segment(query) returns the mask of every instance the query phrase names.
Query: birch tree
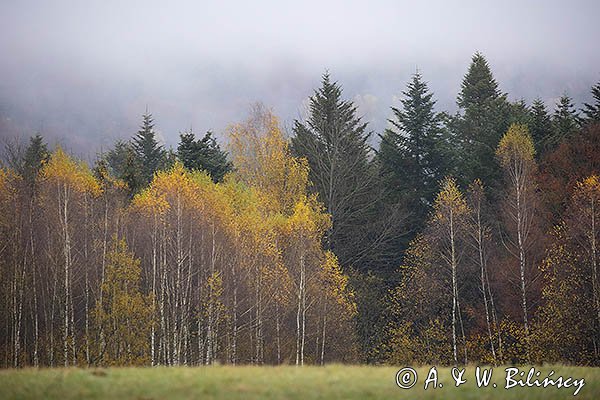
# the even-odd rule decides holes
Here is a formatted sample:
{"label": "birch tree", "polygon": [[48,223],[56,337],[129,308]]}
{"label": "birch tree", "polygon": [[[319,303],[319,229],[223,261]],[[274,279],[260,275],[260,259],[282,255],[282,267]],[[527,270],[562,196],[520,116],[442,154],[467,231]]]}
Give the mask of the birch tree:
{"label": "birch tree", "polygon": [[506,182],[506,195],[504,201],[504,209],[507,220],[507,234],[504,238],[504,244],[507,250],[518,262],[521,311],[526,340],[529,334],[528,303],[528,286],[532,277],[527,275],[532,274],[532,263],[530,251],[531,243],[531,229],[536,217],[535,182],[534,174],[536,169],[534,158],[535,152],[533,142],[526,126],[513,123],[502,138],[495,152],[504,170]]}

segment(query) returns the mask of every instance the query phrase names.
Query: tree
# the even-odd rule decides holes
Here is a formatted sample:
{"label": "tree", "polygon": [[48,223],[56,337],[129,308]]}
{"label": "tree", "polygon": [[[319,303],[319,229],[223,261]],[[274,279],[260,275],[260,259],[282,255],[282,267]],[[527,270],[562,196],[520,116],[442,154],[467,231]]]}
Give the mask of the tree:
{"label": "tree", "polygon": [[554,134],[550,139],[548,144],[551,148],[555,148],[564,140],[571,137],[574,132],[580,127],[580,119],[579,115],[574,108],[571,97],[564,93],[557,102],[555,111],[552,117],[552,121],[554,126]]}
{"label": "tree", "polygon": [[142,182],[145,187],[152,179],[154,173],[163,167],[166,161],[166,153],[162,146],[156,141],[152,114],[146,112],[143,116],[143,121],[140,129],[134,137],[132,141],[132,147],[140,164]]}
{"label": "tree", "polygon": [[123,181],[127,185],[130,199],[144,187],[143,176],[142,177],[143,169],[141,161],[138,157],[134,148],[131,142],[125,142],[118,140],[112,149],[106,153],[103,157],[106,163],[107,169],[112,176]]}
{"label": "tree", "polygon": [[544,302],[535,316],[535,330],[533,338],[538,361],[551,362],[566,360],[573,362],[596,364],[600,358],[599,344],[600,310],[600,281],[598,275],[598,242],[600,235],[598,224],[600,213],[598,206],[600,199],[600,181],[597,175],[592,175],[578,182],[560,222],[552,231],[552,241],[542,264],[544,283],[542,295]]}
{"label": "tree", "polygon": [[467,202],[470,209],[468,223],[466,228],[473,248],[473,259],[478,268],[480,273],[479,282],[479,289],[482,297],[485,313],[485,321],[493,363],[497,363],[497,352],[501,346],[501,340],[496,346],[495,339],[498,328],[494,303],[494,298],[491,287],[488,269],[489,250],[491,243],[491,229],[484,219],[484,208],[486,204],[484,189],[480,181],[476,180],[469,187]]}
{"label": "tree", "polygon": [[[69,365],[69,354],[73,365],[77,363],[77,334],[75,325],[74,286],[75,281],[74,272],[75,268],[78,264],[78,252],[75,246],[79,243],[77,233],[79,228],[87,229],[85,222],[89,200],[99,195],[101,190],[97,182],[86,164],[76,161],[65,153],[61,148],[57,148],[41,172],[44,183],[43,194],[47,199],[44,205],[47,219],[55,224],[52,230],[55,237],[51,237],[46,240],[46,244],[50,245],[53,241],[57,242],[60,251],[55,260],[55,279],[61,278],[64,295],[62,299],[62,313],[63,359],[65,367]],[[83,214],[84,218],[76,218]],[[53,248],[48,252],[55,252]]]}
{"label": "tree", "polygon": [[488,63],[483,54],[476,52],[473,56],[468,71],[461,84],[461,91],[457,98],[457,103],[459,107],[465,110],[469,110],[478,111],[477,108],[488,105],[490,101],[499,98],[501,94],[498,87],[498,84],[494,78]]}
{"label": "tree", "polygon": [[529,126],[537,157],[540,158],[544,154],[554,131],[554,127],[545,105],[541,99],[537,98],[533,102],[531,107],[532,119]]}
{"label": "tree", "polygon": [[403,198],[408,206],[413,211],[412,220],[417,230],[422,225],[426,217],[438,187],[439,182],[447,172],[447,143],[440,125],[440,117],[434,111],[435,102],[433,98],[433,93],[429,92],[427,83],[422,80],[421,74],[416,72],[402,94],[406,97],[401,100],[402,109],[392,107],[394,119],[389,121],[393,127],[385,130],[382,136],[378,156],[383,176],[392,196]]}
{"label": "tree", "polygon": [[332,219],[332,225],[327,235],[328,248],[335,252],[344,266],[351,265],[356,261],[359,251],[364,248],[364,234],[356,229],[372,204],[372,192],[375,175],[369,160],[372,153],[368,143],[371,133],[367,131],[367,125],[357,116],[356,106],[350,101],[342,100],[342,90],[338,84],[330,81],[329,73],[324,73],[322,80],[322,85],[310,99],[310,115],[306,121],[295,121],[293,126],[292,149],[296,155],[307,159],[310,167],[310,180]]}
{"label": "tree", "polygon": [[227,159],[227,153],[222,150],[210,131],[206,133],[203,138],[196,140],[194,135],[191,131],[187,133],[180,134],[180,142],[177,149],[177,157],[183,164],[187,168],[191,170],[204,170],[208,172],[215,182],[220,182],[226,174],[232,170],[232,164]]}
{"label": "tree", "polygon": [[585,115],[586,122],[590,123],[594,123],[600,122],[600,81],[594,86],[592,87],[591,92],[594,99],[595,103],[591,104],[587,103],[584,103],[584,109],[582,110]]}
{"label": "tree", "polygon": [[501,93],[487,61],[481,53],[475,53],[467,73],[462,81],[461,90],[457,98],[457,104],[463,113],[451,121],[451,127],[455,131],[459,144],[459,152],[460,164],[459,168],[461,181],[466,185],[479,177],[485,186],[493,188],[499,178],[499,172],[493,156],[497,145],[508,124],[510,108],[506,99],[506,95]]}
{"label": "tree", "polygon": [[532,236],[530,235],[536,214],[535,189],[534,177],[536,166],[534,158],[535,152],[533,142],[526,126],[513,123],[502,138],[496,151],[496,155],[505,172],[506,178],[505,216],[508,220],[510,235],[504,242],[509,252],[518,260],[522,315],[525,334],[527,338],[529,334],[528,301],[528,285],[531,279],[528,274],[533,263],[530,257],[530,243]]}
{"label": "tree", "polygon": [[449,177],[443,180],[438,194],[435,200],[432,213],[425,230],[411,242],[400,270],[401,277],[400,284],[390,292],[389,309],[392,318],[387,329],[387,338],[382,347],[385,359],[398,361],[398,354],[404,354],[400,359],[406,358],[408,352],[415,358],[409,362],[438,362],[457,365],[459,358],[459,345],[467,363],[466,330],[462,313],[469,305],[461,305],[461,289],[470,273],[466,268],[463,257],[466,250],[468,220],[470,213],[468,206],[454,179]]}
{"label": "tree", "polygon": [[143,365],[149,361],[149,346],[147,341],[153,321],[153,301],[151,296],[145,295],[141,292],[141,275],[140,260],[135,258],[134,254],[129,251],[124,240],[114,239],[113,248],[108,254],[108,260],[106,272],[106,278],[102,286],[103,297],[97,302],[94,312],[96,329],[104,334],[104,338],[100,343],[96,363],[103,365]]}
{"label": "tree", "polygon": [[582,259],[584,265],[588,267],[583,272],[591,286],[586,292],[591,292],[591,297],[597,323],[600,327],[600,280],[598,268],[599,268],[600,256],[599,244],[600,236],[600,178],[596,175],[592,175],[579,183],[573,195],[571,206],[567,214],[567,223],[570,229],[570,234],[580,247],[578,254]]}
{"label": "tree", "polygon": [[[464,343],[465,336],[462,318],[460,314],[458,271],[461,255],[461,251],[459,247],[462,235],[464,235],[464,228],[465,220],[468,214],[468,208],[462,194],[458,188],[454,179],[448,178],[441,183],[441,189],[434,203],[434,211],[431,226],[435,235],[439,240],[436,247],[439,255],[439,260],[447,266],[451,273],[452,305],[452,342],[454,363],[458,363],[457,344],[457,324],[460,323]],[[466,356],[466,346],[465,348],[465,358]]]}

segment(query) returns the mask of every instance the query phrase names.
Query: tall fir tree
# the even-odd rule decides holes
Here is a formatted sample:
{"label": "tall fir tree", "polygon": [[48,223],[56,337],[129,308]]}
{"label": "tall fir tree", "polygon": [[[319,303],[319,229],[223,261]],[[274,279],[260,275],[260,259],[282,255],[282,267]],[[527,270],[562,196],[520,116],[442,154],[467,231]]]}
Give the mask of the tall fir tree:
{"label": "tall fir tree", "polygon": [[456,134],[458,140],[459,176],[463,184],[467,184],[476,179],[481,179],[486,187],[494,187],[500,179],[500,171],[494,159],[494,150],[503,134],[507,129],[511,116],[511,107],[506,98],[506,94],[501,93],[487,61],[480,52],[474,54],[469,69],[462,82],[460,92],[457,98],[457,104],[462,113],[453,120],[451,125]]}
{"label": "tall fir tree", "polygon": [[509,122],[511,124],[517,124],[530,125],[532,121],[532,113],[529,107],[526,103],[524,99],[519,100],[514,102],[508,102]]}
{"label": "tall fir tree", "polygon": [[133,149],[141,165],[141,176],[143,185],[147,185],[152,179],[155,172],[164,167],[166,161],[167,155],[162,145],[160,145],[156,139],[152,114],[146,112],[143,116],[143,121],[140,129],[134,137],[132,141]]}
{"label": "tall fir tree", "polygon": [[382,176],[393,200],[403,200],[413,213],[411,226],[417,229],[422,225],[427,216],[433,199],[437,191],[438,184],[447,172],[449,155],[447,139],[440,124],[440,116],[435,112],[434,107],[436,102],[421,75],[418,71],[413,76],[406,89],[402,93],[404,97],[399,108],[392,107],[393,117],[389,121],[393,127],[385,130],[381,140],[378,156]]}
{"label": "tall fir tree", "polygon": [[397,238],[406,234],[406,214],[404,208],[397,204],[385,203],[385,190],[378,177],[377,163],[372,159],[372,150],[368,143],[371,133],[367,131],[367,125],[357,115],[356,107],[351,101],[343,100],[341,86],[331,81],[328,72],[323,77],[321,86],[310,99],[309,115],[306,121],[295,121],[293,128],[292,149],[295,155],[306,158],[310,168],[309,179],[332,219],[324,244],[337,255],[341,265],[351,276],[352,285],[357,288],[357,305],[360,310],[369,310],[359,315],[356,322],[360,345],[367,360],[381,339],[385,322],[383,300],[396,275],[393,270],[397,267],[400,251],[396,245]]}
{"label": "tall fir tree", "polygon": [[585,115],[585,122],[590,123],[596,123],[600,122],[600,81],[596,85],[591,88],[591,92],[594,99],[594,103],[592,104],[588,103],[584,103],[584,109],[582,110]]}
{"label": "tall fir tree", "polygon": [[332,216],[332,225],[327,236],[328,248],[335,251],[343,266],[351,264],[356,260],[358,250],[363,247],[358,241],[363,240],[365,233],[359,231],[364,218],[372,207],[372,191],[375,180],[373,168],[370,162],[371,149],[368,143],[371,133],[367,131],[367,125],[357,115],[356,107],[351,101],[343,100],[341,87],[335,82],[331,82],[329,74],[325,73],[322,79],[322,85],[310,99],[310,115],[306,121],[295,121],[293,128],[292,147],[295,154],[307,158],[310,168],[310,179],[324,204],[328,213]]}
{"label": "tall fir tree", "polygon": [[212,178],[214,182],[222,181],[223,177],[232,170],[232,163],[228,160],[226,152],[222,150],[210,131],[205,134],[201,139],[197,139],[191,130],[180,135],[180,142],[177,149],[177,157],[188,170],[204,170],[208,172]]}
{"label": "tall fir tree", "polygon": [[553,135],[549,138],[548,147],[551,148],[555,148],[564,140],[573,134],[577,130],[580,128],[580,117],[574,106],[572,99],[566,92],[559,99],[556,104],[556,108],[552,117],[552,121],[554,126],[554,130]]}
{"label": "tall fir tree", "polygon": [[530,125],[529,125],[536,152],[536,155],[539,159],[545,152],[549,141],[553,134],[554,128],[549,114],[543,101],[539,97],[532,102],[531,111],[532,117]]}
{"label": "tall fir tree", "polygon": [[103,157],[106,163],[107,168],[111,175],[123,181],[127,185],[130,198],[142,189],[144,185],[144,179],[142,175],[143,171],[143,166],[141,160],[136,153],[132,143],[119,140],[115,143],[114,148],[107,152]]}
{"label": "tall fir tree", "polygon": [[22,169],[20,173],[31,189],[34,190],[38,175],[43,166],[50,158],[50,154],[42,136],[39,133],[30,138],[30,142],[24,153],[22,163]]}

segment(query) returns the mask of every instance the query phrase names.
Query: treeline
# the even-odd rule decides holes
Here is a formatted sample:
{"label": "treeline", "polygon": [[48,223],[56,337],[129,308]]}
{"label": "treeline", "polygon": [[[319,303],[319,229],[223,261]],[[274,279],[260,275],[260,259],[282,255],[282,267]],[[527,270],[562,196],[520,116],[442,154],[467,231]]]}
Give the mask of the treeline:
{"label": "treeline", "polygon": [[139,133],[98,157],[92,169],[58,148],[51,153],[39,134],[26,146],[8,145],[0,180],[1,353],[3,366],[44,365],[162,365],[228,363],[285,363],[366,362],[455,364],[473,362],[499,363],[560,362],[597,365],[600,360],[600,282],[597,275],[598,203],[600,196],[600,83],[591,89],[595,102],[577,111],[565,93],[551,114],[541,100],[511,102],[498,85],[485,58],[477,52],[463,80],[455,114],[436,111],[434,95],[419,72],[413,75],[375,150],[371,146],[373,133],[327,73],[311,98],[307,120],[295,120],[287,139],[271,112],[257,105],[247,121],[227,128],[228,155],[209,133],[199,139],[191,132],[182,133],[176,150],[166,150],[156,141],[151,114],[145,113]]}
{"label": "treeline", "polygon": [[[218,183],[220,176],[184,167],[186,152],[178,152],[178,160],[162,171],[157,162],[149,183],[135,194],[133,187],[111,174],[103,158],[92,171],[59,148],[50,155],[39,137],[34,137],[21,158],[23,170],[3,169],[0,178],[2,302],[2,365],[190,365],[220,363],[323,363],[330,360],[345,361],[356,359],[353,320],[356,308],[351,290],[334,254],[323,250],[320,242],[331,222],[314,195],[308,192],[308,167],[305,161],[292,156],[275,117],[260,109],[251,120],[231,128],[232,157],[238,169]],[[134,143],[127,157],[160,154],[157,143],[145,148]],[[141,133],[149,127],[144,122]]]}

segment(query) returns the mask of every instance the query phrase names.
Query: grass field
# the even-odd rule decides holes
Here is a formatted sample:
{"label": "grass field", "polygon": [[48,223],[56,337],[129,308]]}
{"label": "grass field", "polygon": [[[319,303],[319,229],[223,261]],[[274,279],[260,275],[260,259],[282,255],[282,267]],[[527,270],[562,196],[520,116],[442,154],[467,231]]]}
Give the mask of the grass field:
{"label": "grass field", "polygon": [[[401,389],[396,384],[396,374],[400,367],[349,366],[333,365],[324,367],[238,367],[224,366],[188,368],[184,367],[85,369],[42,369],[0,370],[0,399],[140,399],[330,399],[413,399],[417,398],[486,399],[572,399],[576,387],[560,388],[517,387],[505,389],[506,367],[495,367],[488,387],[478,388],[475,381],[475,367],[467,367],[463,376],[468,381],[456,388],[449,368],[438,368],[438,383],[442,383],[443,387],[424,389],[423,385],[430,368],[417,368],[418,380],[415,386],[410,389]],[[600,399],[600,368],[564,367],[554,366],[535,369],[540,372],[539,380],[547,377],[550,370],[554,370],[553,380],[559,376],[585,379],[585,384],[576,397],[584,399]],[[527,376],[529,368],[519,368]]]}

